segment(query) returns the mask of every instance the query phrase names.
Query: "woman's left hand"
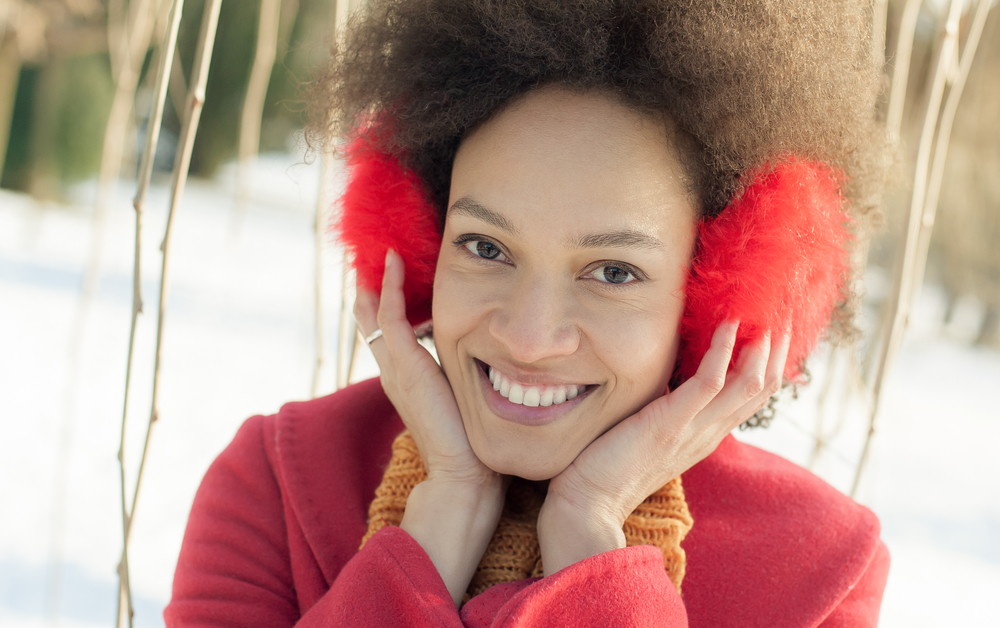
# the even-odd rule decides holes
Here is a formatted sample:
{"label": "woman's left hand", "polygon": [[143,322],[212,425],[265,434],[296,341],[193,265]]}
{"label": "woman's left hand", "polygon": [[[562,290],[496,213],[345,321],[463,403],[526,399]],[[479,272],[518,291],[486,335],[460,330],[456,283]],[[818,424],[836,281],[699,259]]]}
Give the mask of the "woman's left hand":
{"label": "woman's left hand", "polygon": [[547,496],[538,518],[538,535],[546,574],[551,574],[574,563],[599,553],[625,547],[625,539],[622,527],[629,514],[648,496],[710,454],[727,434],[762,408],[781,385],[790,339],[788,333],[773,341],[769,335],[743,351],[733,371],[727,373],[739,323],[724,323],[717,330],[695,376],[673,391],[651,402],[636,414],[625,419],[592,443],[562,472],[550,481]]}

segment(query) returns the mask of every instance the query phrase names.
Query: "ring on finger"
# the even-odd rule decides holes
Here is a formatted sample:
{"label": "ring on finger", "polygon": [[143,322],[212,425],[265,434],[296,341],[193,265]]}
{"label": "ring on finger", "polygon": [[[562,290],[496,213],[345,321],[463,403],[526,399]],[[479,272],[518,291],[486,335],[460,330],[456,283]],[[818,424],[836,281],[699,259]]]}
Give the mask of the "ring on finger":
{"label": "ring on finger", "polygon": [[378,338],[382,337],[383,334],[382,329],[378,328],[370,334],[365,337],[365,341],[369,346]]}

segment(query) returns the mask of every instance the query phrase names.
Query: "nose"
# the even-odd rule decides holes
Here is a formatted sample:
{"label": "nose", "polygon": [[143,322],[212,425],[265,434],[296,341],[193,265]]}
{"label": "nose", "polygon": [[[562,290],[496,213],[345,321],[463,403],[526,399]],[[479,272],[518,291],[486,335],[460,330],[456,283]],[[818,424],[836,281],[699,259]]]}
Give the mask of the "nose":
{"label": "nose", "polygon": [[533,363],[546,358],[571,355],[580,347],[581,331],[573,313],[578,309],[571,291],[552,278],[539,274],[532,277],[525,277],[514,286],[513,290],[506,294],[491,318],[489,328],[491,335],[504,345],[513,359],[523,363]]}

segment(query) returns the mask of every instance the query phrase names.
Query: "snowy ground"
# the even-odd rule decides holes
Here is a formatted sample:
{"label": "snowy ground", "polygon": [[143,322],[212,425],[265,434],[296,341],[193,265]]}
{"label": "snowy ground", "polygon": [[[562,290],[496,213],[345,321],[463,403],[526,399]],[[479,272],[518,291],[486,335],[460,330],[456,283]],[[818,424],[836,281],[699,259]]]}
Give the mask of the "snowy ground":
{"label": "snowy ground", "polygon": [[[132,188],[123,185],[120,202],[107,216],[98,292],[89,307],[81,308],[79,294],[93,229],[86,205],[94,190],[79,188],[80,206],[46,205],[0,190],[0,410],[0,602],[0,625],[10,628],[111,626],[114,620],[121,529],[118,448],[131,296],[133,213],[127,200]],[[165,329],[160,421],[156,424],[132,536],[130,559],[138,627],[159,627],[190,502],[203,472],[248,415],[275,412],[284,401],[308,398],[315,352],[312,316],[312,216],[318,169],[287,158],[266,158],[258,165],[256,202],[241,214],[235,211],[229,171],[215,183],[191,182],[176,221],[172,254],[169,311]],[[911,332],[887,384],[876,442],[857,498],[878,513],[893,562],[882,611],[882,627],[998,626],[1000,619],[1000,468],[1000,352],[968,347],[972,326],[980,313],[975,303],[964,303],[952,326],[940,326],[941,294],[927,287],[922,296]],[[166,190],[157,186],[151,194],[144,230],[143,285],[146,312],[140,318],[126,447],[130,495],[149,410],[160,241],[165,220]],[[816,383],[795,401],[784,401],[771,429],[736,435],[806,465],[810,457],[818,391],[827,359],[820,354],[812,367]],[[849,491],[865,427],[857,403],[848,406],[843,426],[813,469],[843,491]],[[322,374],[320,394],[333,390],[336,255],[331,247],[326,252],[327,365]],[[361,374],[374,373],[374,363],[364,355]],[[835,410],[824,420],[829,428],[840,421]],[[74,344],[73,328],[83,328],[82,341]]]}

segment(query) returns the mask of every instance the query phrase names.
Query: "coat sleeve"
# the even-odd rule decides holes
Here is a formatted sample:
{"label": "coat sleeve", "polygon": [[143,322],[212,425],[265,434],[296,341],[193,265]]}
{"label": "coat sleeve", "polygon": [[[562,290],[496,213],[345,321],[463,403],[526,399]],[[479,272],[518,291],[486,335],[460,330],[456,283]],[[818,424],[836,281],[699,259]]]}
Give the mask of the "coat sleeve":
{"label": "coat sleeve", "polygon": [[229,445],[210,466],[195,496],[182,544],[174,577],[172,599],[163,613],[167,627],[209,627],[264,626],[278,628],[294,626],[298,613],[280,487],[267,460],[262,436],[265,417],[253,417],[245,422]]}
{"label": "coat sleeve", "polygon": [[335,627],[368,628],[545,628],[559,626],[655,626],[687,628],[684,604],[663,568],[661,551],[651,547],[631,547],[594,556],[535,582],[523,581],[500,596],[489,591],[468,603],[460,616],[443,581],[424,550],[409,534],[397,527],[384,528],[347,562],[328,590],[302,615],[296,584],[280,486],[268,459],[263,437],[265,417],[248,419],[232,442],[210,467],[195,497],[175,573],[172,600],[163,614],[167,628],[331,628]]}
{"label": "coat sleeve", "polygon": [[864,628],[877,626],[881,602],[888,574],[890,560],[888,550],[883,542],[879,541],[875,553],[861,578],[842,601],[838,604],[821,624],[819,628]]}
{"label": "coat sleeve", "polygon": [[[635,546],[599,554],[574,564],[552,575],[536,581],[513,596],[499,609],[491,624],[492,628],[627,627],[688,628],[688,622],[685,607],[677,590],[665,573],[661,549],[649,546]],[[464,618],[472,609],[462,609]]]}

